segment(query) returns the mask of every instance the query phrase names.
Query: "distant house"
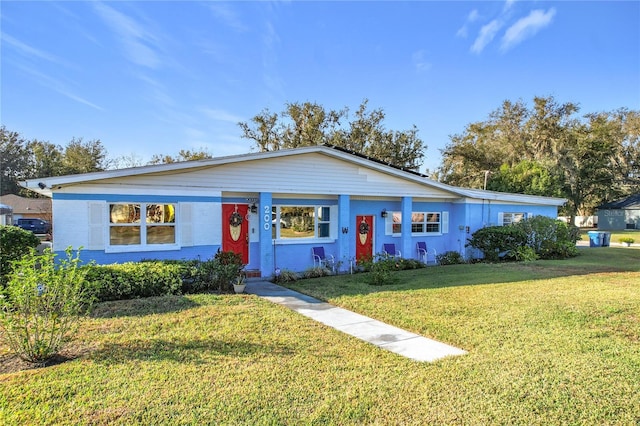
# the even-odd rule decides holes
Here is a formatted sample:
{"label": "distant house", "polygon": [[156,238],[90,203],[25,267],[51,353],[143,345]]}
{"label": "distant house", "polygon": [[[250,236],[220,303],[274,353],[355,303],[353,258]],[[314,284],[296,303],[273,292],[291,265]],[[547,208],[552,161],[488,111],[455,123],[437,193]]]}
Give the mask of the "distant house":
{"label": "distant house", "polygon": [[12,194],[9,194],[0,196],[0,203],[11,207],[13,220],[14,222],[22,218],[33,218],[51,221],[52,217],[52,202],[51,198],[27,198]]}
{"label": "distant house", "polygon": [[12,207],[7,205],[3,204],[0,203],[0,225],[12,225],[13,223],[12,214],[13,216],[13,211]]}
{"label": "distant house", "polygon": [[602,230],[640,229],[640,194],[635,194],[619,200],[601,205],[597,207],[598,213],[598,228]]}
{"label": "distant house", "polygon": [[422,242],[439,253],[456,251],[467,257],[465,242],[472,232],[487,225],[505,225],[537,214],[555,218],[564,199],[459,188],[436,182],[425,175],[391,166],[344,150],[322,145],[293,149],[57,177],[30,180],[23,183],[23,187],[53,198],[54,252],[70,247],[84,247],[82,258],[107,263],[152,259],[208,259],[220,250],[239,252],[252,275],[270,276],[278,269],[301,271],[313,266],[312,248],[321,247],[346,271],[356,259],[381,253],[384,245],[392,243],[404,258],[419,258],[417,243]]}

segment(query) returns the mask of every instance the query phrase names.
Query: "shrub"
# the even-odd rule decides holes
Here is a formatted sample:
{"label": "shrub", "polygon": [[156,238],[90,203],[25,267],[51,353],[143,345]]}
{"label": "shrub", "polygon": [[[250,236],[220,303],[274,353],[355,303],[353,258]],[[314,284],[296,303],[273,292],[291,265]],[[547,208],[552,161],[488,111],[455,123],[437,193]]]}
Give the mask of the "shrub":
{"label": "shrub", "polygon": [[45,249],[42,255],[37,255],[35,249],[31,248],[29,252],[19,260],[15,261],[4,294],[0,299],[0,327],[9,347],[23,360],[41,365],[58,353],[65,341],[74,330],[81,315],[87,312],[91,304],[92,298],[86,288],[84,275],[87,269],[79,268],[79,252],[73,257],[71,249],[67,249],[65,259],[56,260],[50,249]]}
{"label": "shrub", "polygon": [[578,252],[575,244],[580,238],[578,227],[568,225],[564,222],[543,216],[536,216],[511,225],[487,227],[476,231],[469,240],[469,246],[482,250],[487,261],[496,261],[501,258],[511,258],[517,260],[552,259],[561,259],[576,256]]}
{"label": "shrub", "polygon": [[634,238],[628,237],[622,237],[617,240],[621,243],[631,244],[635,242]]}
{"label": "shrub", "polygon": [[455,251],[447,251],[447,252],[440,254],[436,256],[436,260],[439,265],[445,265],[462,264],[467,263],[463,257],[459,252]]}
{"label": "shrub", "polygon": [[23,256],[28,254],[32,248],[37,247],[40,241],[32,232],[24,230],[16,226],[0,225],[0,291],[7,282],[9,273],[11,272],[11,262],[19,260]]}
{"label": "shrub", "polygon": [[527,238],[526,245],[534,250],[535,254],[542,259],[560,259],[574,256],[578,253],[575,244],[580,238],[580,233],[578,228],[562,221],[543,216],[534,216],[511,226],[521,229],[526,234]]}
{"label": "shrub", "polygon": [[202,261],[198,259],[186,260],[175,260],[171,259],[162,261],[154,260],[144,260],[141,262],[161,262],[168,265],[176,265],[179,269],[181,284],[181,293],[185,294],[190,293],[197,293],[211,290],[213,283],[207,266],[212,260],[206,261]]}
{"label": "shrub", "polygon": [[332,274],[331,270],[325,267],[319,266],[315,266],[307,269],[303,272],[303,277],[306,278],[314,278],[327,276]]}
{"label": "shrub", "polygon": [[511,254],[514,259],[518,261],[533,261],[538,259],[539,257],[533,248],[528,246],[521,246],[516,249],[515,253]]}
{"label": "shrub", "polygon": [[486,261],[493,262],[500,260],[500,258],[510,254],[516,253],[518,247],[526,245],[527,241],[527,234],[520,228],[511,225],[509,226],[493,226],[482,228],[473,233],[469,241],[468,245],[478,249],[482,251]]}
{"label": "shrub", "polygon": [[398,284],[399,279],[393,272],[400,270],[400,259],[392,258],[385,254],[377,254],[374,259],[367,261],[363,259],[359,264],[367,273],[364,277],[365,282],[371,285],[389,285]]}
{"label": "shrub", "polygon": [[182,264],[175,264],[158,261],[148,261],[137,263],[130,262],[121,264],[101,265],[93,265],[86,267],[86,280],[89,287],[99,301],[106,301],[175,294],[179,294],[182,288],[185,268]]}
{"label": "shrub", "polygon": [[298,274],[293,271],[286,269],[282,269],[278,274],[274,275],[271,281],[275,283],[281,283],[294,282],[298,280],[299,278]]}
{"label": "shrub", "polygon": [[424,268],[426,267],[425,263],[419,260],[413,259],[407,259],[401,258],[396,260],[397,268],[401,270],[407,270]]}
{"label": "shrub", "polygon": [[244,265],[240,254],[230,251],[222,251],[218,250],[210,266],[212,271],[214,280],[218,286],[218,290],[223,293],[233,292],[233,282],[242,272]]}

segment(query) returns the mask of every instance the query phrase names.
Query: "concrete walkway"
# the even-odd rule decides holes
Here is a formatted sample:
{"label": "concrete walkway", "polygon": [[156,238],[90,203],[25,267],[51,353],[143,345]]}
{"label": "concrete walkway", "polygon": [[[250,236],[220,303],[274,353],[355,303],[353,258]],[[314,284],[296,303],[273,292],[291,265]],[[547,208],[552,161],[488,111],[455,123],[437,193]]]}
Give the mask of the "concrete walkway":
{"label": "concrete walkway", "polygon": [[245,289],[247,293],[254,294],[270,301],[287,307],[303,315],[355,337],[390,351],[417,361],[432,362],[446,357],[466,354],[466,351],[438,342],[367,317],[329,304],[267,281],[249,281]]}

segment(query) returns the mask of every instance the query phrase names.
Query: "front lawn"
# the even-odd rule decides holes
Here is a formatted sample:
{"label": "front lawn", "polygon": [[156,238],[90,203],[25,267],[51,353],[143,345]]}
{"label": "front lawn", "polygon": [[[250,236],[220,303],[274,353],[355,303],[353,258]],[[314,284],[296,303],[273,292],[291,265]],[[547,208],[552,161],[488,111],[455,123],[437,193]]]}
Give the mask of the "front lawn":
{"label": "front lawn", "polygon": [[640,415],[640,250],[631,248],[581,249],[582,255],[572,260],[490,265],[460,265],[399,272],[400,285],[373,287],[363,283],[361,275],[320,278],[295,282],[295,288],[353,310],[468,350],[469,354],[429,364],[411,361],[326,327],[289,310],[253,296],[215,295],[176,296],[101,303],[66,354],[74,359],[46,368],[9,372],[12,362],[5,347],[0,347],[0,423],[9,424],[415,424],[638,424]]}

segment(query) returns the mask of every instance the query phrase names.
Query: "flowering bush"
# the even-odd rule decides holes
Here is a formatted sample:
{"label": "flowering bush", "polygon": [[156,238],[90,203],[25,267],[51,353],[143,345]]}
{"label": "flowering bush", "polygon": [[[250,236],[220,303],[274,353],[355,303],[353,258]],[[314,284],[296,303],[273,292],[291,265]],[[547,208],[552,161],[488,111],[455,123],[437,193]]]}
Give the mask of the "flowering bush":
{"label": "flowering bush", "polygon": [[30,363],[43,364],[59,352],[65,341],[74,330],[80,317],[90,309],[92,298],[85,285],[84,272],[79,267],[79,252],[74,256],[69,248],[66,252],[66,258],[56,260],[50,249],[46,249],[42,255],[38,255],[33,248],[19,260],[15,261],[4,292],[0,299],[0,328],[8,346],[22,359]]}

